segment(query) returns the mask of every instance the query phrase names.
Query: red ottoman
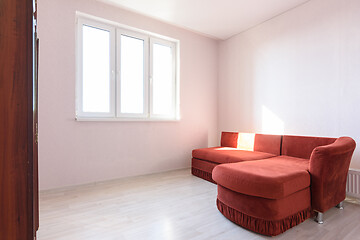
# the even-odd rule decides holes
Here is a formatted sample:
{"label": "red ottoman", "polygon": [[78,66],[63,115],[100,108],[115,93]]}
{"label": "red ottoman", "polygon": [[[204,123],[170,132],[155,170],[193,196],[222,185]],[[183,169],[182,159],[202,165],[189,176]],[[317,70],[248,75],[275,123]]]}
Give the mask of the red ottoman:
{"label": "red ottoman", "polygon": [[265,235],[274,236],[279,234],[302,222],[311,216],[310,173],[301,165],[295,165],[290,162],[285,161],[274,163],[273,161],[265,160],[253,161],[218,165],[213,169],[212,177],[218,185],[217,205],[219,210],[226,218],[243,227],[258,233]]}

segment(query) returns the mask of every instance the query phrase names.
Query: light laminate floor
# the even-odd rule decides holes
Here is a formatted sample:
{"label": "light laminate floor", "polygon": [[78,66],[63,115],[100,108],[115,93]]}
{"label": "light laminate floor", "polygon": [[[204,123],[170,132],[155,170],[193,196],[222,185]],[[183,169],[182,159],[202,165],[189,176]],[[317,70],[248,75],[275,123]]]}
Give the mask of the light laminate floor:
{"label": "light laminate floor", "polygon": [[227,220],[217,209],[215,203],[217,191],[216,185],[191,175],[189,169],[185,169],[158,174],[115,180],[99,183],[41,192],[40,197],[40,228],[38,232],[38,240],[55,240],[59,239],[74,240],[164,240],[207,240],[268,239],[347,239],[351,240],[360,239],[360,205],[346,201],[344,210],[333,208],[324,214],[325,224],[320,225],[310,219],[299,225],[276,237],[271,238],[256,234],[240,227]]}

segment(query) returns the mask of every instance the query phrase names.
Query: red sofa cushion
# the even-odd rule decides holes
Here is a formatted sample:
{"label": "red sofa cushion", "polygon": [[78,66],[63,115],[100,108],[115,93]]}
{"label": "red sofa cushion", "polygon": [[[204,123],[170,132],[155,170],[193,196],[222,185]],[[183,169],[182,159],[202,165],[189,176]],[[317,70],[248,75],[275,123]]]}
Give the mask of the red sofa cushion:
{"label": "red sofa cushion", "polygon": [[254,151],[257,151],[269,153],[276,155],[280,155],[281,146],[282,136],[280,135],[257,134],[256,134],[255,133],[254,146]]}
{"label": "red sofa cushion", "polygon": [[268,153],[251,151],[242,150],[234,148],[222,147],[214,147],[212,148],[208,148],[196,149],[192,151],[192,155],[194,159],[195,158],[217,163],[234,163],[244,161],[246,161],[264,159],[276,156]]}
{"label": "red sofa cushion", "polygon": [[278,156],[271,158],[267,159],[267,160],[272,162],[272,164],[276,164],[287,165],[291,167],[293,167],[297,169],[302,169],[308,171],[309,171],[309,169],[310,163],[309,165],[310,160],[308,159],[299,158],[282,155],[283,156]]}
{"label": "red sofa cushion", "polygon": [[224,147],[228,147],[237,148],[238,144],[238,133],[236,132],[222,132],[221,137],[221,146]]}
{"label": "red sofa cushion", "polygon": [[284,135],[283,138],[282,146],[282,150],[281,154],[284,155],[301,158],[310,159],[310,156],[312,152],[316,147],[330,144],[335,142],[336,138],[317,137],[301,136],[294,136]]}
{"label": "red sofa cushion", "polygon": [[259,134],[249,133],[227,132],[222,132],[221,137],[221,147],[228,147],[237,148],[242,150],[257,151],[269,153],[276,155],[280,155],[281,147],[282,135],[277,135]]}
{"label": "red sofa cushion", "polygon": [[293,164],[291,160],[286,161],[279,159],[276,163],[270,159],[265,160],[251,161],[219,165],[214,168],[212,175],[213,180],[217,182],[220,185],[233,191],[248,195],[261,197],[271,199],[279,199],[306,188],[310,186],[310,176],[309,172],[300,166]]}

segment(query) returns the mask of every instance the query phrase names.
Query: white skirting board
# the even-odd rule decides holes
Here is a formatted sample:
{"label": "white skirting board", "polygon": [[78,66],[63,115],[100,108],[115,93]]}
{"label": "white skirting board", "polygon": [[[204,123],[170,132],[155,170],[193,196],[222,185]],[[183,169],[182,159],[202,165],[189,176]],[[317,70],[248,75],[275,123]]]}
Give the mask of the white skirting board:
{"label": "white skirting board", "polygon": [[351,197],[358,198],[360,199],[360,170],[356,169],[349,169],[347,181],[346,188],[346,192],[347,196]]}

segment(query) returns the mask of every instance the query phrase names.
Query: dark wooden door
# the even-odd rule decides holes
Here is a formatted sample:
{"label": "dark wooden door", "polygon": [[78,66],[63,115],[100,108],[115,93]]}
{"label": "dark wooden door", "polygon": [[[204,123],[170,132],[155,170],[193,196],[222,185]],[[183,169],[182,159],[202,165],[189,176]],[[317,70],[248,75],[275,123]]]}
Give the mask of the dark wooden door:
{"label": "dark wooden door", "polygon": [[34,99],[34,53],[33,0],[0,0],[0,240],[33,240],[36,232],[37,207],[37,166],[36,159],[37,145],[34,136],[34,124],[35,116],[34,111],[37,99]]}
{"label": "dark wooden door", "polygon": [[33,184],[34,206],[34,224],[35,234],[39,227],[39,200],[38,177],[38,80],[39,58],[39,40],[37,36],[37,2],[38,1],[34,0],[34,12],[33,16],[34,20],[33,45],[33,51],[34,55],[33,62],[34,60],[33,69],[34,74],[33,79],[33,166]]}

